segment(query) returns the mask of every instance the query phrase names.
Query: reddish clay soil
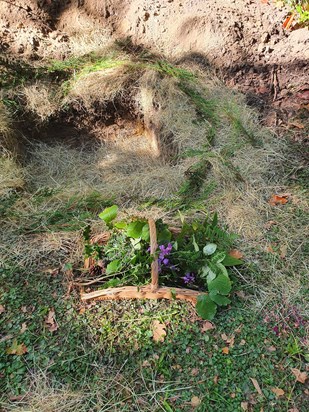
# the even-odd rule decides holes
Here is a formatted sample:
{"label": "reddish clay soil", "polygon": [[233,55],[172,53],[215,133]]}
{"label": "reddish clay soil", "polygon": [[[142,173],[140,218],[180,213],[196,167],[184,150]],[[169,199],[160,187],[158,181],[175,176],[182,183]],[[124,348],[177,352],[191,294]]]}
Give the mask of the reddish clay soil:
{"label": "reddish clay soil", "polygon": [[151,50],[167,58],[179,63],[192,60],[203,67],[210,66],[214,68],[219,76],[229,86],[245,93],[248,99],[248,103],[258,107],[266,124],[289,130],[295,139],[302,140],[306,138],[305,128],[309,102],[309,31],[307,27],[291,31],[284,30],[282,24],[288,12],[287,8],[275,6],[274,1],[248,0],[72,0],[0,0],[0,53],[21,58],[36,60],[46,57],[46,51],[52,57],[63,58],[63,44],[67,42],[72,33],[88,29],[91,24],[99,25],[115,39],[130,37],[133,43]]}

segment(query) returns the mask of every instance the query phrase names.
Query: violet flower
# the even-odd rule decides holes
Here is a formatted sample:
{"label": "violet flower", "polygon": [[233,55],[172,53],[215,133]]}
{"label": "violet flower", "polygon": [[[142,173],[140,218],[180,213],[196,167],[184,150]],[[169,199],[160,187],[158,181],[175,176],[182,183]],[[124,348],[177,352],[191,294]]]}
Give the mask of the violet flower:
{"label": "violet flower", "polygon": [[193,273],[186,273],[184,277],[182,277],[183,280],[185,284],[187,284],[194,283],[195,279],[195,277]]}

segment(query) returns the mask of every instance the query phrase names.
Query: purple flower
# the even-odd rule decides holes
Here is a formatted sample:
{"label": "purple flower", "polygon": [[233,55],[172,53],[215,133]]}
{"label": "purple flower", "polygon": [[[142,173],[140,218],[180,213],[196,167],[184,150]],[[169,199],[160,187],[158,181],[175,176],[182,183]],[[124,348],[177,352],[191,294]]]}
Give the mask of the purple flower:
{"label": "purple flower", "polygon": [[278,326],[274,326],[276,327],[273,327],[273,331],[275,332],[276,336],[279,336],[279,330]]}
{"label": "purple flower", "polygon": [[184,277],[182,277],[183,280],[185,284],[193,283],[195,281],[195,277],[193,273],[192,274],[190,273],[186,273]]}
{"label": "purple flower", "polygon": [[169,259],[165,258],[166,259],[162,259],[164,260],[162,261],[164,265],[167,265],[169,263]]}

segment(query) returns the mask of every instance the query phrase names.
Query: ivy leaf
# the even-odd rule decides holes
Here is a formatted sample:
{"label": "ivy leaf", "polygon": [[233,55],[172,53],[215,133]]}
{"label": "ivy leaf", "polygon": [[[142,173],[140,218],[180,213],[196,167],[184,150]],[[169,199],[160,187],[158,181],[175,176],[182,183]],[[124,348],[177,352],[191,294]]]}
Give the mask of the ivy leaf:
{"label": "ivy leaf", "polygon": [[235,266],[243,264],[243,261],[234,257],[227,255],[221,263],[226,267],[233,266]]}
{"label": "ivy leaf", "polygon": [[202,319],[208,320],[212,320],[214,317],[216,313],[217,309],[217,305],[211,300],[209,296],[205,294],[200,294],[202,295],[198,295],[197,299],[196,308],[198,315],[202,317]]}
{"label": "ivy leaf", "polygon": [[211,291],[209,294],[210,299],[218,305],[221,306],[225,306],[231,303],[230,299],[229,299],[225,296],[223,296],[217,293],[217,291]]}
{"label": "ivy leaf", "polygon": [[108,224],[109,223],[116,218],[118,211],[118,206],[116,205],[114,205],[110,207],[103,210],[99,215],[100,218]]}
{"label": "ivy leaf", "polygon": [[115,273],[121,268],[121,264],[120,260],[114,260],[107,265],[106,269],[106,273],[107,275]]}
{"label": "ivy leaf", "polygon": [[215,278],[215,279],[208,283],[208,288],[210,292],[212,291],[216,291],[221,294],[224,295],[228,295],[231,290],[231,282],[229,278],[222,274],[221,274]]}
{"label": "ivy leaf", "polygon": [[203,253],[207,256],[209,256],[213,254],[216,250],[217,249],[217,245],[213,243],[208,243],[203,249]]}

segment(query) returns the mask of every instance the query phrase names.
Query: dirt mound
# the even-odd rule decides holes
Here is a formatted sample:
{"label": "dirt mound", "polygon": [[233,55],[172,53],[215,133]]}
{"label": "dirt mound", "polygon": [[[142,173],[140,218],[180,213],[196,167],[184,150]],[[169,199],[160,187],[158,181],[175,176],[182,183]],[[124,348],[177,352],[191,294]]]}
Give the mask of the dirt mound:
{"label": "dirt mound", "polygon": [[[266,3],[259,0],[233,0],[229,2],[222,0],[203,1],[179,0],[147,0],[103,1],[93,0],[53,1],[15,0],[0,2],[0,28],[1,52],[7,55],[34,60],[50,58],[65,58],[71,53],[75,55],[89,52],[95,47],[100,47],[112,38],[130,38],[132,43],[153,51],[181,63],[192,62],[204,68],[210,65],[214,67],[227,84],[247,94],[248,101],[263,110],[267,116],[266,123],[273,126],[285,125],[287,118],[307,115],[309,77],[306,68],[309,57],[309,30],[304,28],[290,32],[283,29],[281,24],[289,11],[270,2]],[[296,128],[293,137],[300,138],[303,133]],[[85,41],[85,34],[91,35]]]}

